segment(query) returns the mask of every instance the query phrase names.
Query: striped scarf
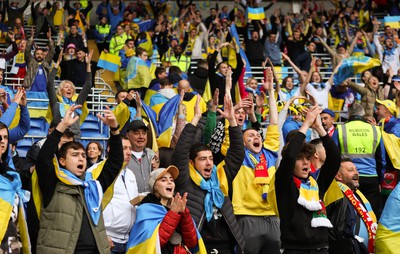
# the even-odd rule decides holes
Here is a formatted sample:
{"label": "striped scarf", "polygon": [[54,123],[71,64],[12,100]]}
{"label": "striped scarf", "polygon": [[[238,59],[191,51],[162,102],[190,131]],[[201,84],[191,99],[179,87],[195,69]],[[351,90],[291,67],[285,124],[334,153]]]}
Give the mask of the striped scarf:
{"label": "striped scarf", "polygon": [[313,217],[311,221],[311,227],[323,227],[332,228],[333,226],[330,221],[327,217],[325,206],[322,200],[320,200],[319,193],[318,185],[314,178],[310,176],[306,179],[300,179],[294,176],[294,182],[296,186],[299,190],[299,197],[297,202],[302,206],[308,210],[313,212]]}
{"label": "striped scarf", "polygon": [[368,249],[369,253],[374,253],[374,243],[377,227],[376,219],[375,215],[370,206],[369,202],[361,192],[357,190],[356,192],[363,201],[364,205],[357,199],[353,192],[349,187],[345,185],[340,182],[336,182],[346,197],[350,202],[367,227],[368,235]]}

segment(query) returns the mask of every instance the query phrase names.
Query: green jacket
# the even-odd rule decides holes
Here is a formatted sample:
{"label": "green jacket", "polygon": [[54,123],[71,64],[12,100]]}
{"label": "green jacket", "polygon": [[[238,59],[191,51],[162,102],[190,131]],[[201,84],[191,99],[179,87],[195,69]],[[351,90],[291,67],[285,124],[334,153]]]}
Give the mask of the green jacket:
{"label": "green jacket", "polygon": [[94,225],[87,210],[82,186],[69,186],[59,182],[56,187],[53,198],[48,206],[42,209],[40,221],[40,228],[37,243],[37,253],[46,254],[74,254],[82,224],[83,213],[86,212],[100,254],[110,253],[110,250],[104,225],[102,214],[97,226]]}

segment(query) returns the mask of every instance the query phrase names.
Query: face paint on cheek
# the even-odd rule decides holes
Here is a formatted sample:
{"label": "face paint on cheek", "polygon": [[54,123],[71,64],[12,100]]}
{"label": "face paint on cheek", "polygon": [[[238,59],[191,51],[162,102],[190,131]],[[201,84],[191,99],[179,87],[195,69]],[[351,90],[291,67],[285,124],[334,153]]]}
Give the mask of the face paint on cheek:
{"label": "face paint on cheek", "polygon": [[247,142],[251,142],[251,141],[250,137],[247,141]]}

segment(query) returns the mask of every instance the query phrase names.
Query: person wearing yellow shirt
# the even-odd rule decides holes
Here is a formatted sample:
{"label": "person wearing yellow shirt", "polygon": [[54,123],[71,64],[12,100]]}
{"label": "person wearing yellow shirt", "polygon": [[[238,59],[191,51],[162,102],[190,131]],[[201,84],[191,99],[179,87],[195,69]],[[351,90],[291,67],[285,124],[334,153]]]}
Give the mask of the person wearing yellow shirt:
{"label": "person wearing yellow shirt", "polygon": [[235,177],[232,184],[233,191],[232,202],[234,213],[237,216],[239,224],[242,228],[244,237],[246,244],[244,252],[253,254],[264,253],[280,253],[280,237],[279,220],[275,213],[267,202],[267,195],[270,182],[276,171],[275,164],[278,156],[279,144],[278,114],[273,85],[272,71],[269,69],[266,80],[263,84],[264,89],[268,91],[269,97],[269,112],[270,124],[267,128],[267,132],[264,143],[260,134],[256,129],[250,128],[244,131],[243,136],[243,141],[245,148],[245,157],[240,168]]}

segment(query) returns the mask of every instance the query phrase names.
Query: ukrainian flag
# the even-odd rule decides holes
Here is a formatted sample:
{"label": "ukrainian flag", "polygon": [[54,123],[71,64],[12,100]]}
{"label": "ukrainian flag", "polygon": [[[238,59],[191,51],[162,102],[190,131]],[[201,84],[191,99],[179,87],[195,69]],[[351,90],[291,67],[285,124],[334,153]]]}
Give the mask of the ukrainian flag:
{"label": "ukrainian flag", "polygon": [[148,87],[150,83],[152,78],[150,69],[154,65],[148,65],[148,63],[140,58],[138,57],[132,57],[129,61],[126,70],[125,82],[128,89],[135,88]]}
{"label": "ukrainian flag", "polygon": [[400,16],[385,16],[384,19],[385,26],[390,26],[392,28],[400,28]]}
{"label": "ukrainian flag", "polygon": [[[155,93],[150,99],[150,107],[155,111],[158,116],[159,114],[159,113],[161,109],[168,100],[169,102],[169,99],[158,93]],[[147,92],[146,93],[147,95]]]}
{"label": "ukrainian flag", "polygon": [[[159,238],[159,227],[164,218],[167,213],[165,206],[155,204],[147,203],[140,205],[137,209],[137,215],[135,224],[130,233],[130,236],[127,245],[127,254],[134,254],[138,253],[145,254],[161,254],[161,248]],[[198,245],[196,248],[189,250],[193,253],[205,254],[206,250],[202,239],[199,233],[196,228],[198,239]]]}
{"label": "ukrainian flag", "polygon": [[148,127],[150,127],[150,129],[152,137],[152,150],[154,151],[158,151],[158,145],[156,141],[156,139],[158,136],[159,131],[159,127],[157,121],[157,115],[147,104],[142,101],[142,107],[143,111],[142,116],[147,118]]}
{"label": "ukrainian flag", "polygon": [[398,253],[400,246],[400,215],[399,211],[400,203],[400,186],[398,183],[397,185],[388,198],[388,199],[384,208],[379,222],[375,240],[375,253],[379,253],[392,254]]}
{"label": "ukrainian flag", "polygon": [[264,8],[260,7],[261,8],[256,8],[248,7],[247,10],[247,15],[249,20],[262,20],[266,18]]}
{"label": "ukrainian flag", "polygon": [[113,55],[109,53],[101,52],[101,54],[97,64],[98,67],[108,70],[115,73],[116,72],[118,71],[118,67],[119,67],[121,60],[119,56]]}
{"label": "ukrainian flag", "polygon": [[365,56],[353,56],[351,57],[343,60],[342,64],[334,75],[333,79],[334,85],[338,85],[340,84],[348,78],[352,77],[356,74],[372,68],[381,65],[381,63],[379,59],[367,57]]}
{"label": "ukrainian flag", "polygon": [[158,126],[159,128],[159,135],[157,139],[158,146],[161,147],[169,147],[171,142],[172,135],[173,135],[172,131],[172,127],[174,119],[180,103],[180,95],[176,95],[164,104],[160,111],[159,116]]}
{"label": "ukrainian flag", "polygon": [[29,194],[25,191],[21,189],[22,185],[19,174],[13,171],[8,171],[6,174],[13,178],[12,182],[7,178],[1,175],[0,176],[0,242],[2,242],[7,230],[15,200],[15,195],[18,195],[19,199],[18,210],[18,215],[17,222],[22,243],[22,253],[26,254],[31,253],[29,236],[27,227],[26,222],[26,217],[23,202],[27,202]]}
{"label": "ukrainian flag", "polygon": [[155,94],[157,94],[157,93],[161,88],[159,83],[157,83],[153,85],[147,89],[145,96],[143,101],[148,105],[150,105],[150,101],[151,97]]}
{"label": "ukrainian flag", "polygon": [[[251,71],[251,66],[245,53],[244,49],[240,46],[240,42],[238,33],[236,29],[236,25],[234,24],[232,24],[231,27],[231,31],[230,31],[233,38],[235,38],[235,41],[240,47],[239,51],[241,58],[245,61],[246,65],[246,72],[245,77],[250,77],[252,76]],[[232,84],[233,86],[237,84]]]}

